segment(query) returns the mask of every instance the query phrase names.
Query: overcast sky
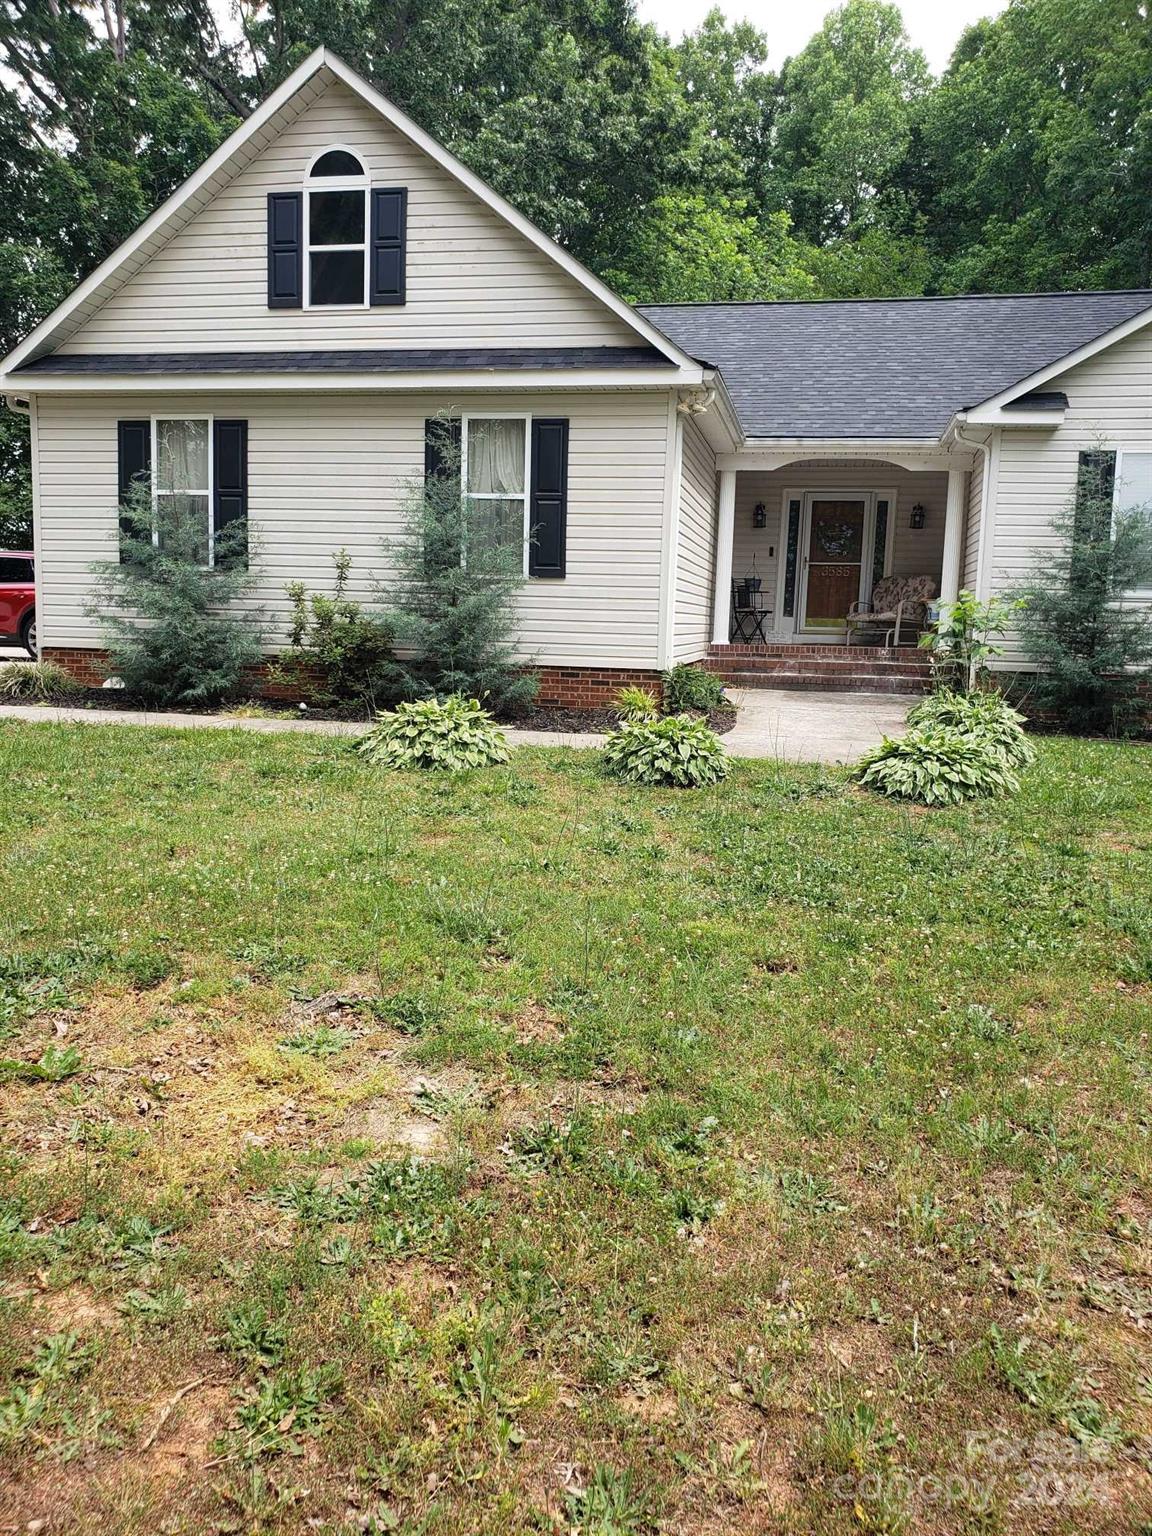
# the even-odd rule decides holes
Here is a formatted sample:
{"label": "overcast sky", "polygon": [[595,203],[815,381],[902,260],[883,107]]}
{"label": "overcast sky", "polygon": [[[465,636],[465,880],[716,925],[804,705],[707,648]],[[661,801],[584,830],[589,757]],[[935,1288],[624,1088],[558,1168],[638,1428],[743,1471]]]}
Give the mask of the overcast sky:
{"label": "overcast sky", "polygon": [[[830,0],[719,0],[720,7],[731,20],[748,20],[768,37],[771,65],[776,66],[802,48],[834,5]],[[1005,8],[1006,0],[898,0],[911,41],[924,51],[933,70],[938,73],[944,68],[955,44],[965,27],[982,16],[994,15]],[[685,31],[695,28],[718,0],[637,0],[640,16],[676,38]]]}

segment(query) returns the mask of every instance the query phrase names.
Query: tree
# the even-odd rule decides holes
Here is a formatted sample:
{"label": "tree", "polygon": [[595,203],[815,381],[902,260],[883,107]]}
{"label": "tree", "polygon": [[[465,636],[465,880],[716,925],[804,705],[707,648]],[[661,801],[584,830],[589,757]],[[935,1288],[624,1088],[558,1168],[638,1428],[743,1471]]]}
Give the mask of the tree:
{"label": "tree", "polygon": [[746,199],[715,198],[711,203],[703,196],[669,194],[656,199],[622,254],[622,267],[606,271],[605,280],[632,303],[756,300],[774,298],[802,298],[814,296],[814,281],[803,265],[804,249],[791,237],[789,216],[781,211],[762,220],[751,213]]}
{"label": "tree", "polygon": [[382,590],[385,625],[393,636],[397,654],[390,680],[399,698],[461,695],[505,715],[526,709],[536,697],[538,681],[516,652],[515,597],[524,584],[522,540],[503,541],[488,522],[493,503],[472,500],[461,492],[460,453],[450,422],[446,419],[434,425],[437,472],[410,487],[405,506],[403,534],[384,543],[393,574]]}
{"label": "tree", "polygon": [[1142,0],[1013,0],[1002,16],[979,23],[965,34],[939,87],[921,102],[915,145],[905,182],[927,218],[927,239],[937,264],[939,286],[946,291],[1008,291],[1148,285],[1152,280],[1152,32]]}
{"label": "tree", "polygon": [[910,46],[898,7],[879,0],[851,0],[831,13],[803,51],[785,64],[781,75],[773,138],[774,192],[780,205],[789,209],[798,232],[816,244],[859,231],[878,220],[883,204],[880,196],[895,169],[903,162],[911,138],[914,106],[929,88],[930,76],[923,54]]}
{"label": "tree", "polygon": [[1113,483],[1104,455],[1095,455],[1082,464],[1076,500],[1054,520],[1055,542],[1020,593],[1022,639],[1026,654],[1040,667],[1033,693],[1038,706],[1073,731],[1129,734],[1139,729],[1149,707],[1140,694],[1152,668],[1152,617],[1146,599],[1133,600],[1132,593],[1152,586],[1152,515],[1146,506],[1113,511]]}

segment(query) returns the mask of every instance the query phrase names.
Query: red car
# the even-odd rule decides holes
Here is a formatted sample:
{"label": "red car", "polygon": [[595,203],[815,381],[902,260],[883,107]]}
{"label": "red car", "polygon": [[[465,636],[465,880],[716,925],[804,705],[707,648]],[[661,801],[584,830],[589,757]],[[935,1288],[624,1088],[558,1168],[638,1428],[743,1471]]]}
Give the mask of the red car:
{"label": "red car", "polygon": [[34,559],[31,551],[0,552],[0,644],[21,644],[34,659],[37,655]]}

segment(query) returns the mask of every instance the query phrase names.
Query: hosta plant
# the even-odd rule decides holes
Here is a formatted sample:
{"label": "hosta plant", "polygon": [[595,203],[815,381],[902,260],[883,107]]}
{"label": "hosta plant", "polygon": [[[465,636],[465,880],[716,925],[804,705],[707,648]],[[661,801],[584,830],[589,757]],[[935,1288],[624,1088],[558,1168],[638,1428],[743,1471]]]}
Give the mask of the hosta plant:
{"label": "hosta plant", "polygon": [[944,726],[914,729],[901,739],[885,738],[879,747],[865,755],[856,768],[859,783],[892,798],[913,801],[929,806],[956,805],[970,799],[1007,795],[1017,792],[1020,782],[1002,753],[982,736]]}
{"label": "hosta plant", "polygon": [[610,773],[633,784],[692,788],[713,784],[724,778],[728,771],[727,758],[719,740],[702,719],[689,715],[675,715],[652,721],[637,720],[626,722],[610,735],[603,750],[605,765]]}
{"label": "hosta plant", "polygon": [[912,709],[907,718],[909,726],[918,731],[945,727],[978,736],[1000,752],[1012,768],[1021,769],[1035,761],[1035,750],[1023,732],[1024,716],[1010,706],[998,692],[991,691],[967,693],[942,690],[930,695]]}
{"label": "hosta plant", "polygon": [[478,701],[451,694],[443,699],[431,698],[402,703],[393,711],[381,712],[371,729],[358,744],[359,750],[375,765],[396,769],[416,768],[457,771],[506,762],[511,754],[505,737]]}

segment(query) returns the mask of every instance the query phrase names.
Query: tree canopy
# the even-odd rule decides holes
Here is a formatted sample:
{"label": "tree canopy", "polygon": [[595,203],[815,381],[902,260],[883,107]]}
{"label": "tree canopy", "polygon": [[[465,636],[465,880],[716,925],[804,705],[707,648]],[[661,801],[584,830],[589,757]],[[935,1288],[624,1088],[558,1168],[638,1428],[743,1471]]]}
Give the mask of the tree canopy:
{"label": "tree canopy", "polygon": [[[0,151],[9,174],[0,208],[0,345],[6,350],[127,235],[314,46],[328,44],[538,224],[633,301],[856,297],[911,293],[1136,286],[1152,283],[1152,32],[1143,0],[1012,0],[1001,15],[968,28],[938,81],[907,37],[898,6],[883,0],[845,0],[798,55],[770,69],[771,37],[714,9],[697,30],[675,43],[638,20],[633,0],[232,0],[233,24],[222,30],[210,0],[0,0]],[[26,521],[25,435],[20,421],[0,416],[0,543],[13,539]]]}

